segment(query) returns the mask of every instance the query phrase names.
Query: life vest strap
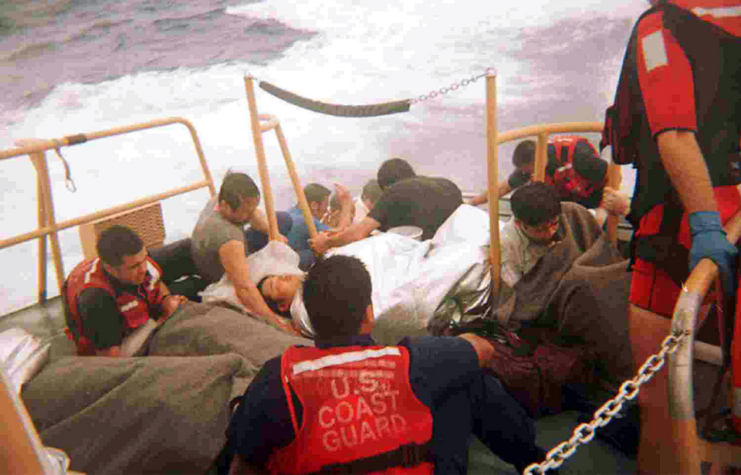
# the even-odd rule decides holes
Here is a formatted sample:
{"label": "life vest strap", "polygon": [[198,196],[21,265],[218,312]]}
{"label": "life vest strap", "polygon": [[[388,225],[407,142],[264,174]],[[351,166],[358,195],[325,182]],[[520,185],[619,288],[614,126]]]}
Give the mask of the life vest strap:
{"label": "life vest strap", "polygon": [[364,474],[378,472],[385,470],[392,467],[412,467],[424,462],[434,463],[434,455],[431,440],[421,445],[412,443],[403,445],[394,450],[368,457],[345,463],[332,464],[323,466],[320,470],[309,475],[331,474],[329,475],[354,474]]}

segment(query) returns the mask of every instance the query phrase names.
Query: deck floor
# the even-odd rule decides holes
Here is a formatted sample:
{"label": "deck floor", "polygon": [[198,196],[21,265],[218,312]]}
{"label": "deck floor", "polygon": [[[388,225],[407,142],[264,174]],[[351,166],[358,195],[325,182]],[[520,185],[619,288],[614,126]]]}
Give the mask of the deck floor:
{"label": "deck floor", "polygon": [[[42,338],[50,338],[52,342],[50,358],[54,359],[74,354],[74,346],[66,337],[64,330],[65,325],[61,299],[57,297],[51,299],[44,304],[31,306],[0,317],[0,332],[12,327],[18,327]],[[583,473],[612,474],[627,474],[635,472],[635,461],[619,452],[603,441],[595,438],[591,443],[579,447],[575,454],[561,467],[560,473],[574,474]],[[573,429],[577,426],[577,412],[566,412],[555,416],[551,416],[537,420],[538,442],[544,448],[549,449],[571,437]],[[470,474],[515,473],[512,467],[502,462],[474,438],[471,446],[469,468]],[[696,407],[701,410],[707,406],[710,396],[710,388],[714,384],[718,367],[696,360],[695,369],[695,387]],[[721,402],[726,399],[720,397]]]}

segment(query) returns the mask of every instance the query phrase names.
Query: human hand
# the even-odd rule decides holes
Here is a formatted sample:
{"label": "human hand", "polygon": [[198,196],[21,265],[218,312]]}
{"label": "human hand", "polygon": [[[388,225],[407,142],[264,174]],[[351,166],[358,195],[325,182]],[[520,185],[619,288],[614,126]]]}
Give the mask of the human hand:
{"label": "human hand", "polygon": [[518,169],[517,169],[508,177],[508,184],[511,190],[513,190],[522,186],[529,182],[531,178],[531,173],[524,172]]}
{"label": "human hand", "polygon": [[178,307],[188,301],[187,297],[182,295],[172,294],[168,294],[163,300],[161,305],[162,311],[162,317],[158,321],[158,325],[160,325],[177,310]]}
{"label": "human hand", "polygon": [[630,201],[627,196],[610,187],[605,187],[603,191],[603,197],[600,207],[604,209],[609,213],[614,215],[623,216],[628,214],[630,207]]}
{"label": "human hand", "polygon": [[690,272],[696,266],[701,259],[706,258],[710,259],[718,266],[724,294],[732,295],[736,293],[734,272],[736,257],[738,253],[737,248],[728,242],[718,213],[714,211],[700,211],[689,214],[689,222],[692,239],[692,244],[690,252]]}
{"label": "human hand", "polygon": [[324,254],[329,248],[328,239],[330,238],[326,232],[320,232],[313,238],[309,238],[308,242],[313,251],[317,254],[320,255]]}
{"label": "human hand", "polygon": [[337,183],[334,184],[338,198],[341,203],[348,203],[352,201],[352,197],[347,187]]}

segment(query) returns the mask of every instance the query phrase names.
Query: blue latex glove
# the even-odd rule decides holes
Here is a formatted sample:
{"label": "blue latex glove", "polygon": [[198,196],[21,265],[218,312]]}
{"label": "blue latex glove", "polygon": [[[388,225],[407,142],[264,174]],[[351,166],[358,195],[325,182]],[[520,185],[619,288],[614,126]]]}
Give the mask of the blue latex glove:
{"label": "blue latex glove", "polygon": [[737,248],[728,242],[718,213],[713,211],[700,211],[689,214],[689,224],[692,237],[692,246],[690,252],[690,272],[702,258],[709,258],[718,266],[724,293],[731,295],[735,294],[735,263],[738,252]]}

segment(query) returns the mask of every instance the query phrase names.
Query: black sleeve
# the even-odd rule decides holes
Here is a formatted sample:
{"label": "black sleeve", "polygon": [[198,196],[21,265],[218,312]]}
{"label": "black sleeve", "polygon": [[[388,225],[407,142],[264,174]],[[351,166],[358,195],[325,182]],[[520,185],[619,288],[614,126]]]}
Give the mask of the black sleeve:
{"label": "black sleeve", "polygon": [[388,220],[388,216],[396,200],[392,190],[389,189],[384,191],[367,215],[376,221],[381,225],[381,229],[384,230]]}
{"label": "black sleeve", "polygon": [[91,288],[83,291],[78,298],[78,310],[82,320],[83,334],[92,341],[96,348],[103,349],[121,344],[123,337],[123,319],[119,311],[114,297],[102,289]]}
{"label": "black sleeve", "polygon": [[410,355],[410,382],[414,392],[420,400],[429,407],[433,408],[441,398],[445,397],[447,392],[452,388],[457,388],[469,383],[475,377],[480,376],[481,372],[477,355],[475,350],[469,342],[459,337],[442,337],[425,336],[416,338],[405,337],[398,345],[408,347]]}
{"label": "black sleeve", "polygon": [[[295,437],[294,431],[287,402],[281,381],[280,356],[265,363],[247,389],[243,400],[231,419],[227,434],[230,444],[234,449],[235,453],[241,455],[246,462],[257,467],[265,467],[271,453],[277,449],[287,446]],[[297,407],[297,419],[300,423],[302,415]]]}

